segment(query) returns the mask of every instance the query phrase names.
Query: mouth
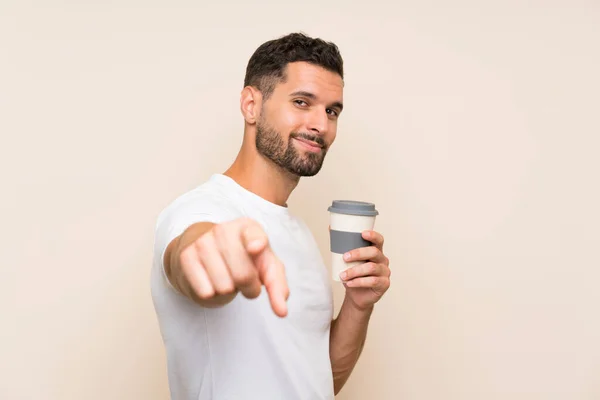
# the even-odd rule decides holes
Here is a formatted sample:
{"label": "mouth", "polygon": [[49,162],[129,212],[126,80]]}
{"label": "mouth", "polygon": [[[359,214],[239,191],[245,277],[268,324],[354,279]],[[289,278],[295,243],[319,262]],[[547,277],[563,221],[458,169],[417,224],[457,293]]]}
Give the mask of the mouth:
{"label": "mouth", "polygon": [[308,150],[312,152],[320,152],[323,148],[323,146],[315,142],[301,138],[297,137],[293,139],[295,140]]}

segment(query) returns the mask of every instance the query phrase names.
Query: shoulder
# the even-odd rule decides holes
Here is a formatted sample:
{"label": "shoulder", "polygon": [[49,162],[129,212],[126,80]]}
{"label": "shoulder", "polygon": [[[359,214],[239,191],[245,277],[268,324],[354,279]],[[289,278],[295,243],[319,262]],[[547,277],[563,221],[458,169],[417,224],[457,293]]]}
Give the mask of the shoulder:
{"label": "shoulder", "polygon": [[174,218],[185,217],[203,216],[221,219],[235,218],[239,216],[243,213],[241,208],[233,195],[224,188],[209,180],[194,188],[178,196],[161,211],[156,222],[160,225],[161,222]]}
{"label": "shoulder", "polygon": [[213,180],[209,180],[180,195],[170,202],[159,214],[156,220],[155,229],[158,248],[164,248],[174,238],[194,223],[201,222],[222,223],[242,217],[244,213],[239,201],[233,193]]}

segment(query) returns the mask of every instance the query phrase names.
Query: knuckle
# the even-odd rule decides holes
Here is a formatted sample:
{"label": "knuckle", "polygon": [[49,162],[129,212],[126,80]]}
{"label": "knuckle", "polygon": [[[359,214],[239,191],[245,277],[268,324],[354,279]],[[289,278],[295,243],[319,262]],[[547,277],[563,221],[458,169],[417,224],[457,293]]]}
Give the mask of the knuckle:
{"label": "knuckle", "polygon": [[375,263],[369,263],[368,265],[367,272],[370,274],[376,274],[378,271],[378,265]]}
{"label": "knuckle", "polygon": [[244,217],[241,217],[237,220],[241,223],[246,224],[250,223],[250,224],[254,222],[251,218],[247,216],[242,216]]}
{"label": "knuckle", "polygon": [[249,224],[256,229],[261,232],[263,232],[263,225],[259,222],[256,220],[249,218],[248,221]]}
{"label": "knuckle", "polygon": [[282,293],[283,295],[286,300],[289,298],[290,292],[289,287],[288,289],[287,285],[283,288]]}
{"label": "knuckle", "polygon": [[233,282],[229,281],[224,281],[217,285],[215,285],[216,287],[217,292],[222,295],[229,294],[233,293],[235,289]]}
{"label": "knuckle", "polygon": [[235,272],[234,279],[237,284],[243,286],[251,284],[257,278],[257,274],[256,271],[250,268],[247,268],[241,271]]}
{"label": "knuckle", "polygon": [[178,254],[177,259],[182,268],[185,268],[187,264],[186,254],[187,250],[183,250],[182,252]]}
{"label": "knuckle", "polygon": [[260,287],[256,287],[251,290],[247,290],[244,292],[243,293],[246,298],[253,299],[258,297],[261,293],[261,289]]}
{"label": "knuckle", "polygon": [[215,228],[223,231],[227,231],[229,230],[236,225],[237,221],[238,220],[227,220],[213,226],[213,231]]}
{"label": "knuckle", "polygon": [[253,228],[259,225],[251,218],[247,216],[243,216],[245,217],[241,217],[234,222],[240,227]]}
{"label": "knuckle", "polygon": [[184,273],[188,271],[190,267],[190,263],[188,261],[188,254],[189,250],[185,250],[178,255],[178,260],[182,270]]}
{"label": "knuckle", "polygon": [[215,224],[212,229],[212,233],[217,237],[223,237],[227,230],[227,226],[224,224]]}
{"label": "knuckle", "polygon": [[196,249],[200,252],[206,251],[207,247],[208,249],[209,239],[208,234],[204,234],[199,238],[195,241],[195,245]]}
{"label": "knuckle", "polygon": [[262,226],[258,225],[257,225],[255,229],[256,229],[256,234],[257,234],[259,238],[264,238],[262,239],[268,240],[268,236],[264,230],[263,230]]}

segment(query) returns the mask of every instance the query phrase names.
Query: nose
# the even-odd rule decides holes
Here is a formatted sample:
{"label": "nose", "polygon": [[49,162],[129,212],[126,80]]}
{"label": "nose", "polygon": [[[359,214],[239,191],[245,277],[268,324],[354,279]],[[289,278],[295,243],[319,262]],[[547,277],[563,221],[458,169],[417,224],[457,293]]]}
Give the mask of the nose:
{"label": "nose", "polygon": [[327,113],[325,109],[315,108],[310,114],[308,122],[308,128],[311,133],[319,135],[323,135],[327,132],[328,122],[329,121]]}

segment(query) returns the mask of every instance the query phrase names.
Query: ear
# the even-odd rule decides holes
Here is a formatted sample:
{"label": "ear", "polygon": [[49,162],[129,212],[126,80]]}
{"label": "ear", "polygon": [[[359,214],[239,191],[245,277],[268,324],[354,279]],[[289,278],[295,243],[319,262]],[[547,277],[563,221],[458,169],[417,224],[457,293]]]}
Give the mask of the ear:
{"label": "ear", "polygon": [[251,124],[255,124],[259,116],[262,103],[262,95],[260,91],[255,88],[250,86],[246,86],[241,92],[240,101],[240,105],[241,111],[246,123]]}

